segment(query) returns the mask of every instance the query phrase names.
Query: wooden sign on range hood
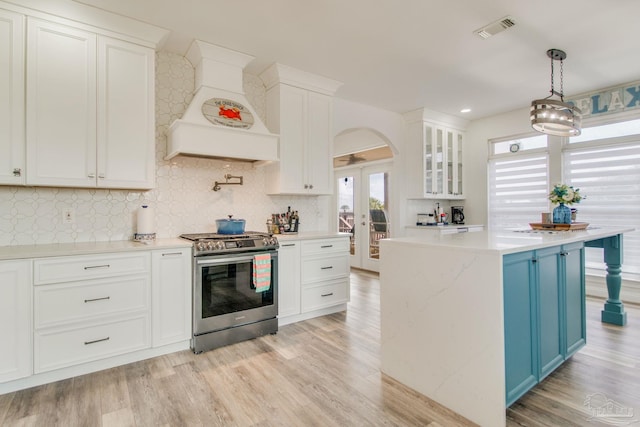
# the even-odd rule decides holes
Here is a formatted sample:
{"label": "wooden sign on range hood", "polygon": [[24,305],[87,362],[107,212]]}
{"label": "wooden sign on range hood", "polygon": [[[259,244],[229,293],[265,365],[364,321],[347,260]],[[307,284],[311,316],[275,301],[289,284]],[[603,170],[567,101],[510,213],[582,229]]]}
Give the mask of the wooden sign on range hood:
{"label": "wooden sign on range hood", "polygon": [[278,135],[272,134],[261,121],[244,95],[242,87],[243,69],[254,57],[195,39],[185,57],[195,66],[196,91],[182,118],[174,121],[168,130],[167,151],[166,160],[179,155],[249,161],[278,161]]}

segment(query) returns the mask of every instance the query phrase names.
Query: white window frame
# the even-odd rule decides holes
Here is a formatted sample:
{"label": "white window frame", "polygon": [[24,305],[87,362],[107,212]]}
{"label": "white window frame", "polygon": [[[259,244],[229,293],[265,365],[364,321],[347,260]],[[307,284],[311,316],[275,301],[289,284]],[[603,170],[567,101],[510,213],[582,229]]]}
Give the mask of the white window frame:
{"label": "white window frame", "polygon": [[[550,147],[551,143],[547,137],[547,147],[520,151],[514,153],[510,152],[507,153],[495,154],[495,145],[506,141],[514,141],[539,136],[538,133],[533,132],[509,137],[493,139],[489,140],[489,157],[487,167],[488,171],[487,176],[487,197],[488,201],[487,206],[488,229],[491,230],[506,228],[501,224],[495,222],[496,216],[491,207],[491,182],[493,171],[491,168],[492,162],[503,160],[524,160],[535,157],[546,156],[547,182],[547,190],[549,187],[549,173],[551,165]],[[543,210],[538,213],[532,213],[530,222],[538,222],[540,218],[540,214]],[[527,223],[515,223],[510,227],[515,228],[527,228]],[[548,208],[548,200],[546,204]]]}

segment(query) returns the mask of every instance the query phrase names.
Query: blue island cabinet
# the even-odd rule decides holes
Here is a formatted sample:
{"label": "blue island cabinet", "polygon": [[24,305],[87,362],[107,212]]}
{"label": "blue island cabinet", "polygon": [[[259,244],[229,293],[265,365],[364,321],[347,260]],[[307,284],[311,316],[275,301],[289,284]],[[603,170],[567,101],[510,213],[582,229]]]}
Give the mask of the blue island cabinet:
{"label": "blue island cabinet", "polygon": [[506,406],[509,406],[571,356],[586,343],[585,337],[584,244],[579,242],[565,245],[550,247],[537,250],[505,255],[503,259],[503,275],[505,355]]}

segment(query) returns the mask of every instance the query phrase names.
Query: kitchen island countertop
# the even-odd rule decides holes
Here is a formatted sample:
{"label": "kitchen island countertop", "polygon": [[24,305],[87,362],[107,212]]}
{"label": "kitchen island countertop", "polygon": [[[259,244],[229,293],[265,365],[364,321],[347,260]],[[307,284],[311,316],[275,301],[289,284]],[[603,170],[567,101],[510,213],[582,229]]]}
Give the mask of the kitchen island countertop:
{"label": "kitchen island countertop", "polygon": [[626,315],[620,297],[623,233],[634,231],[631,227],[620,227],[549,233],[517,232],[513,231],[448,234],[430,233],[417,237],[382,239],[380,245],[381,358],[382,372],[480,425],[502,426],[506,424],[505,347],[503,264],[505,256],[583,242],[585,247],[603,248],[603,258],[608,267],[606,279],[609,297],[602,313],[602,321],[622,325],[626,324]]}
{"label": "kitchen island countertop", "polygon": [[595,240],[623,233],[635,231],[630,227],[603,227],[577,231],[560,231],[554,232],[525,230],[481,231],[471,233],[445,234],[434,233],[426,235],[387,239],[391,241],[411,246],[416,245],[425,245],[445,248],[450,248],[462,251],[483,251],[496,252],[503,255],[582,241]]}

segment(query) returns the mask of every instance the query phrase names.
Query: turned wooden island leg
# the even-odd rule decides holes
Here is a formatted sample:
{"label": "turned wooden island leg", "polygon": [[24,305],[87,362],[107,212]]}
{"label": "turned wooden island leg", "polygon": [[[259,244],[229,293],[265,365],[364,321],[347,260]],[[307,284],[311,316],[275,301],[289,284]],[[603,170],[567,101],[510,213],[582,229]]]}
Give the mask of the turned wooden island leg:
{"label": "turned wooden island leg", "polygon": [[603,248],[604,252],[604,260],[607,266],[606,282],[608,293],[608,298],[601,313],[601,318],[602,322],[609,323],[622,326],[626,325],[627,317],[623,303],[620,299],[620,294],[622,281],[621,272],[621,267],[623,260],[622,234],[613,236],[588,242],[586,242],[586,246]]}

